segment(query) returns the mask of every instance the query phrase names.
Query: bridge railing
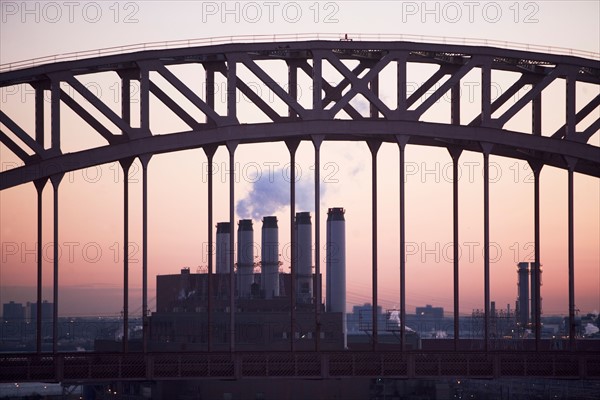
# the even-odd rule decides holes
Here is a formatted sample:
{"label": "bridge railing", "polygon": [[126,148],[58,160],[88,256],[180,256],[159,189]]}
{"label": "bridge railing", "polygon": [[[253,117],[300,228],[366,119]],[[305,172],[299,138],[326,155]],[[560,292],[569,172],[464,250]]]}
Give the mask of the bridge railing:
{"label": "bridge railing", "polygon": [[542,352],[464,352],[460,353],[438,352],[326,352],[218,353],[62,353],[55,355],[0,354],[0,382],[42,381],[73,382],[123,380],[164,380],[188,378],[201,379],[285,378],[341,378],[364,377],[417,378],[457,377],[488,378],[530,377],[560,379],[600,379],[600,353]]}
{"label": "bridge railing", "polygon": [[72,61],[97,57],[151,50],[160,50],[238,43],[281,42],[316,40],[338,41],[342,40],[365,41],[403,41],[423,43],[433,43],[453,45],[465,45],[486,46],[551,54],[576,56],[591,59],[600,60],[600,53],[553,46],[536,45],[516,42],[486,39],[431,36],[427,35],[395,34],[334,33],[299,33],[289,34],[238,35],[191,39],[185,40],[160,41],[111,47],[77,52],[71,52],[0,64],[0,73],[20,69],[29,68],[50,63]]}

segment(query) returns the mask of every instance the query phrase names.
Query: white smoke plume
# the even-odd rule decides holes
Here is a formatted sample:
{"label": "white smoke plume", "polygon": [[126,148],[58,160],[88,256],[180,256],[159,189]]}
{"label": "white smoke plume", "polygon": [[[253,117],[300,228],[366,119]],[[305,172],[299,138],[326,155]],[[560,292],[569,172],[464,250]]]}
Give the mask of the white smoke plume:
{"label": "white smoke plume", "polygon": [[585,335],[588,336],[598,333],[600,330],[598,327],[591,323],[587,323],[587,324],[585,327]]}
{"label": "white smoke plume", "polygon": [[[278,169],[272,174],[264,174],[254,183],[250,192],[243,198],[238,201],[236,207],[237,214],[240,218],[258,221],[263,217],[272,215],[290,205],[290,181],[283,169]],[[302,176],[296,183],[296,210],[301,211],[314,211],[314,176]],[[326,185],[321,184],[321,199],[324,195]]]}

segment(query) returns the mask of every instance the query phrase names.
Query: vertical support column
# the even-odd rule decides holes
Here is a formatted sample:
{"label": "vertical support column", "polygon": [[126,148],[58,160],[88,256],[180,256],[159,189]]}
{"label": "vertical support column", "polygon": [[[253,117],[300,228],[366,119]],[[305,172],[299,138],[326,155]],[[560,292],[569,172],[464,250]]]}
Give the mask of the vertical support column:
{"label": "vertical support column", "polygon": [[142,267],[142,302],[143,342],[143,352],[146,353],[148,349],[148,337],[149,331],[148,310],[148,291],[147,274],[148,268],[147,251],[148,247],[147,232],[147,180],[147,169],[151,156],[151,154],[139,156],[142,167],[142,177],[143,181],[142,188]]}
{"label": "vertical support column", "polygon": [[[298,90],[297,75],[298,68],[293,61],[288,63],[288,92],[293,100],[297,100],[297,94]],[[288,106],[288,116],[294,119],[297,117],[297,114],[291,106]]]}
{"label": "vertical support column", "polygon": [[535,343],[536,351],[540,351],[541,331],[541,275],[540,271],[541,267],[540,260],[540,191],[539,180],[542,164],[532,161],[529,162],[529,163],[534,175],[534,270],[536,286],[534,291],[536,291],[534,300],[535,304],[534,310],[535,318]]}
{"label": "vertical support column", "polygon": [[460,94],[460,82],[451,88],[451,125],[460,125],[460,115],[461,111]]}
{"label": "vertical support column", "polygon": [[[454,334],[454,351],[458,350],[460,331],[459,322],[459,252],[458,207],[458,164],[462,149],[455,147],[449,147],[448,150],[453,162],[453,280]],[[460,125],[460,114],[461,110],[460,97],[460,81],[451,88],[451,125]]]}
{"label": "vertical support column", "polygon": [[448,150],[451,156],[453,163],[453,289],[454,311],[454,351],[458,350],[459,338],[459,263],[459,209],[458,204],[459,186],[459,182],[458,162],[463,150],[455,147],[449,147]]}
{"label": "vertical support column", "polygon": [[481,67],[482,79],[481,120],[481,126],[489,126],[491,121],[491,68],[490,61],[487,59]]}
{"label": "vertical support column", "polygon": [[489,243],[490,243],[489,232],[489,155],[493,147],[493,144],[481,142],[481,146],[483,151],[484,163],[484,303],[484,350],[489,351],[489,345],[490,289],[490,260]]}
{"label": "vertical support column", "polygon": [[[53,194],[54,206],[54,219],[53,234],[54,252],[53,256],[54,269],[53,273],[54,277],[53,288],[53,354],[56,354],[58,349],[58,270],[59,266],[58,253],[58,193],[59,185],[64,175],[63,173],[50,177],[54,190]],[[51,148],[56,152],[60,154],[60,79],[52,79],[51,84]]]}
{"label": "vertical support column", "polygon": [[[379,97],[379,75],[376,75],[370,83],[370,89],[375,95],[375,96]],[[379,111],[376,106],[372,103],[370,103],[370,118],[376,119],[379,115]]]}
{"label": "vertical support column", "polygon": [[38,144],[44,149],[45,136],[44,125],[44,89],[41,84],[35,87],[35,139]]}
{"label": "vertical support column", "polygon": [[129,211],[128,207],[129,201],[128,172],[133,160],[132,159],[119,160],[123,170],[124,198],[123,209],[124,213],[123,228],[123,299],[123,334],[122,351],[127,354],[128,350],[128,344],[129,338],[128,331],[129,295],[129,283],[128,279],[129,267],[129,250],[128,246],[129,242]]}
{"label": "vertical support column", "polygon": [[140,129],[144,132],[150,132],[150,93],[149,88],[150,84],[149,77],[149,70],[144,66],[140,71]]}
{"label": "vertical support column", "polygon": [[[291,252],[291,267],[290,272],[291,276],[290,305],[290,315],[291,319],[290,324],[290,351],[295,351],[296,314],[296,308],[297,256],[297,242],[295,224],[295,183],[296,179],[295,158],[296,151],[300,142],[299,140],[287,140],[286,145],[290,154],[291,171],[290,186],[290,230]],[[295,100],[297,99],[297,66],[288,64],[288,90],[291,97]],[[288,109],[288,115],[294,119],[297,115],[291,106]]]}
{"label": "vertical support column", "polygon": [[372,158],[372,346],[373,350],[377,350],[378,340],[377,308],[378,306],[378,289],[377,285],[378,281],[377,236],[377,221],[378,217],[377,210],[377,153],[381,145],[381,142],[377,140],[369,140],[367,143],[371,152]]}
{"label": "vertical support column", "polygon": [[53,188],[53,266],[53,342],[52,351],[55,355],[58,351],[58,286],[59,274],[58,276],[59,268],[59,243],[58,239],[59,233],[58,213],[59,209],[59,186],[64,174],[60,174],[54,175],[50,178]]}
{"label": "vertical support column", "polygon": [[60,142],[60,79],[53,79],[51,82],[51,148],[57,152],[60,152],[61,143]]}
{"label": "vertical support column", "polygon": [[322,94],[322,79],[323,81],[322,72],[322,60],[320,56],[313,56],[313,61],[313,112],[316,118],[321,115],[323,109]]}
{"label": "vertical support column", "polygon": [[574,137],[576,129],[576,77],[572,72],[566,76],[566,133],[565,138],[569,139]]}
{"label": "vertical support column", "polygon": [[311,137],[314,147],[315,182],[314,191],[315,209],[315,279],[313,280],[314,284],[315,312],[315,351],[320,351],[321,318],[322,284],[320,268],[320,182],[320,147],[324,139],[324,135],[312,135]]}
{"label": "vertical support column", "polygon": [[[37,214],[37,295],[36,326],[36,351],[41,354],[42,348],[42,275],[43,259],[42,254],[43,248],[42,244],[43,238],[42,228],[43,218],[43,190],[47,182],[47,178],[34,182],[37,193],[37,203],[38,207]],[[44,91],[43,86],[39,85],[35,87],[35,141],[44,149]]]}
{"label": "vertical support column", "polygon": [[291,251],[291,266],[290,273],[291,277],[290,292],[290,313],[291,317],[290,326],[290,347],[291,351],[295,351],[295,333],[296,317],[295,313],[296,305],[296,266],[297,268],[296,257],[297,251],[296,246],[295,211],[295,156],[297,148],[299,144],[299,140],[286,141],[286,145],[290,153],[291,176],[290,177],[290,229]]}
{"label": "vertical support column", "polygon": [[[236,119],[237,111],[236,90],[237,82],[236,61],[228,58],[227,65],[227,115],[230,120]],[[234,236],[234,226],[232,221],[230,238]]]}
{"label": "vertical support column", "polygon": [[[213,287],[213,252],[214,248],[213,243],[213,176],[214,172],[213,167],[213,158],[218,146],[205,146],[203,149],[207,158],[208,168],[208,174],[207,181],[208,189],[207,193],[208,199],[208,261],[207,304],[207,350],[209,353],[212,349],[212,323],[213,311],[212,307]],[[207,105],[214,110],[215,104],[215,73],[214,69],[210,63],[203,64],[205,71],[205,96]],[[233,235],[233,225],[231,231]]]}
{"label": "vertical support column", "polygon": [[541,136],[542,132],[542,97],[541,93],[535,97],[532,102],[532,134],[536,136]]}
{"label": "vertical support column", "polygon": [[568,169],[568,288],[569,310],[569,347],[571,351],[576,350],[576,330],[575,319],[576,315],[575,296],[574,263],[574,169],[577,162],[577,159],[570,157],[565,157]]}
{"label": "vertical support column", "polygon": [[131,117],[131,80],[129,76],[121,76],[121,116],[123,121],[128,125],[130,125]]}
{"label": "vertical support column", "polygon": [[205,63],[207,64],[203,64],[205,71],[205,96],[207,105],[214,110],[215,92],[215,71],[213,67],[210,63]]}
{"label": "vertical support column", "polygon": [[[215,91],[216,93],[215,84],[215,67],[214,63],[205,63],[201,65],[204,67],[205,77],[204,76],[205,82],[206,103],[211,109],[215,110]],[[210,125],[211,120],[206,116],[206,123]]]}
{"label": "vertical support column", "polygon": [[207,351],[211,352],[212,324],[212,319],[213,309],[212,309],[213,285],[213,232],[213,158],[217,148],[216,146],[207,146],[203,148],[207,158],[208,168],[207,186],[208,184],[208,208],[207,212],[208,216],[208,261],[207,304]]}
{"label": "vertical support column", "polygon": [[36,349],[37,353],[41,353],[42,349],[42,278],[43,256],[42,252],[43,250],[43,232],[42,228],[43,220],[43,189],[47,182],[46,178],[34,182],[37,193],[37,206],[38,204],[37,213],[37,299],[36,322]]}
{"label": "vertical support column", "polygon": [[235,294],[234,257],[234,228],[235,209],[234,207],[235,195],[234,191],[235,187],[235,163],[234,156],[238,143],[237,141],[229,141],[226,143],[229,153],[229,165],[230,169],[229,182],[230,188],[229,211],[229,216],[231,231],[229,238],[230,243],[229,244],[230,252],[229,256],[230,266],[229,276],[230,280],[230,348],[230,352],[235,352]]}
{"label": "vertical support column", "polygon": [[403,53],[402,57],[397,60],[397,111],[399,115],[404,114],[407,110],[406,86],[407,72],[407,53]]}
{"label": "vertical support column", "polygon": [[297,255],[297,242],[295,224],[295,184],[296,178],[295,159],[295,155],[300,142],[299,140],[288,140],[285,142],[290,154],[290,210],[290,238],[291,244],[290,295],[290,313],[291,317],[290,324],[290,350],[295,352],[296,315],[296,295]]}
{"label": "vertical support column", "polygon": [[406,337],[405,333],[406,329],[406,249],[405,222],[405,151],[405,147],[409,140],[409,136],[400,135],[396,135],[396,140],[399,147],[399,198],[400,208],[399,212],[400,216],[400,298],[400,319],[401,341],[401,349],[403,352],[406,348]]}

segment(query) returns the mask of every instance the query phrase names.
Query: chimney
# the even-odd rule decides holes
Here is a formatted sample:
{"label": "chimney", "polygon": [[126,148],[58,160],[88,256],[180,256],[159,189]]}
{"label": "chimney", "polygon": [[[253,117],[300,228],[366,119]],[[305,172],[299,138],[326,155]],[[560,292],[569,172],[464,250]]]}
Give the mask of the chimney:
{"label": "chimney", "polygon": [[[541,286],[541,281],[542,271],[541,267],[537,267],[537,264],[534,262],[530,262],[530,290],[531,308],[530,312],[531,316],[531,322],[534,327],[536,324],[536,311],[538,307],[537,300],[538,290]],[[539,306],[541,315],[541,303]],[[537,281],[539,276],[540,282]],[[539,270],[539,274],[535,273]]]}
{"label": "chimney", "polygon": [[311,217],[309,212],[300,212],[296,214],[295,223],[297,247],[296,256],[296,280],[297,284],[296,293],[298,303],[311,303],[312,297],[312,232]]}
{"label": "chimney", "polygon": [[229,257],[231,249],[230,248],[230,241],[231,227],[229,222],[221,222],[217,223],[216,246],[216,274],[226,274],[230,273],[230,259]]}
{"label": "chimney", "polygon": [[237,251],[237,257],[238,293],[241,298],[249,298],[251,294],[251,286],[254,282],[253,268],[254,266],[254,248],[253,225],[252,220],[249,219],[245,220],[240,220],[238,224]]}
{"label": "chimney", "polygon": [[262,233],[261,260],[261,283],[265,298],[268,299],[279,296],[279,275],[278,232],[277,217],[273,216],[266,216],[263,218]]}
{"label": "chimney", "polygon": [[347,343],[346,302],[346,261],[345,257],[346,253],[345,242],[345,221],[344,216],[345,210],[342,208],[329,208],[327,221],[326,242],[326,311],[331,312],[342,312],[342,328],[344,339],[344,349]]}
{"label": "chimney", "polygon": [[517,316],[517,320],[521,327],[526,328],[529,320],[529,263],[525,262],[519,262],[517,271],[518,275],[518,287]]}

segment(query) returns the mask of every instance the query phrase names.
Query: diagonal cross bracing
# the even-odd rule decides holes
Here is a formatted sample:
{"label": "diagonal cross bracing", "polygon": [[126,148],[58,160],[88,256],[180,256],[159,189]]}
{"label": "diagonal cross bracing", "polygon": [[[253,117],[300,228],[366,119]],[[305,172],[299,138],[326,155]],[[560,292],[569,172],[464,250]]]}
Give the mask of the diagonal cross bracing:
{"label": "diagonal cross bracing", "polygon": [[352,86],[350,90],[329,110],[330,117],[334,117],[356,94],[361,94],[384,115],[386,119],[391,118],[391,111],[372,90],[369,89],[369,83],[380,73],[382,69],[395,59],[396,53],[391,53],[386,55],[372,68],[369,71],[363,78],[360,78],[351,71],[348,68],[340,59],[331,52],[314,52],[319,55],[324,59],[328,60],[341,74],[351,82]]}
{"label": "diagonal cross bracing", "polygon": [[306,119],[308,115],[307,110],[302,107],[296,100],[277,83],[261,68],[247,55],[241,55],[238,60],[245,66],[259,79],[281,99],[285,104],[296,112],[302,119]]}
{"label": "diagonal cross bracing", "polygon": [[537,96],[549,85],[562,74],[564,70],[561,66],[557,66],[552,71],[536,84],[522,97],[511,107],[495,120],[501,128],[502,127],[527,104]]}
{"label": "diagonal cross bracing", "polygon": [[193,130],[199,130],[202,128],[202,124],[197,121],[191,116],[174,100],[154,83],[154,82],[149,81],[149,91],[153,94],[166,106],[174,113],[185,123]]}
{"label": "diagonal cross bracing", "polygon": [[208,120],[219,126],[224,124],[226,118],[217,114],[215,110],[210,107],[186,85],[162,64],[158,61],[148,62],[148,66],[153,68],[157,72],[164,78],[182,94],[205,114]]}
{"label": "diagonal cross bracing", "polygon": [[92,115],[76,101],[65,92],[61,88],[60,95],[60,99],[89,125],[94,129],[109,143],[116,143],[118,138],[117,136],[112,134],[108,128],[107,128],[101,123]]}
{"label": "diagonal cross bracing", "polygon": [[71,75],[63,79],[80,94],[107,118],[128,136],[131,132],[131,127],[123,121],[124,120],[114,112],[87,88],[72,75]]}
{"label": "diagonal cross bracing", "polygon": [[22,141],[26,145],[38,155],[43,156],[46,150],[44,149],[16,123],[7,115],[0,109],[0,122],[2,123]]}

